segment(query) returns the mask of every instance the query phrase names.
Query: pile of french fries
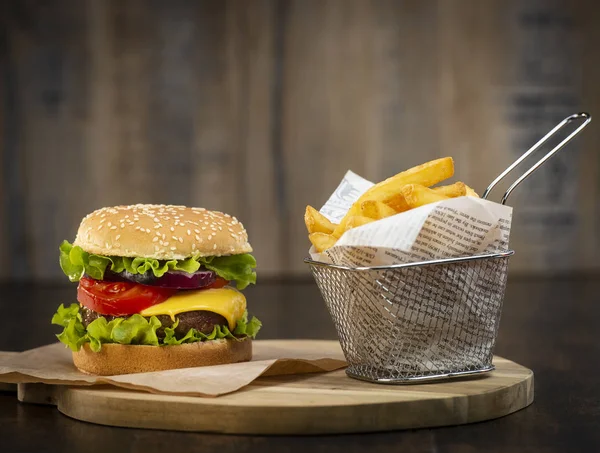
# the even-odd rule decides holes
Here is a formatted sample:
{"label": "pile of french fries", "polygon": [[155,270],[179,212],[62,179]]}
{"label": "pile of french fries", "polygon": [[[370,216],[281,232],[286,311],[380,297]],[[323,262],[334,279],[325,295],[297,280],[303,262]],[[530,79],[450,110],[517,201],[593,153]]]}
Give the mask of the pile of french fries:
{"label": "pile of french fries", "polygon": [[304,219],[309,235],[309,239],[318,253],[331,248],[347,230],[431,203],[455,197],[466,196],[478,197],[477,192],[461,181],[448,185],[432,187],[453,176],[454,172],[454,163],[452,157],[445,157],[422,164],[395,175],[371,187],[353,204],[339,224],[334,224],[310,205],[306,207]]}

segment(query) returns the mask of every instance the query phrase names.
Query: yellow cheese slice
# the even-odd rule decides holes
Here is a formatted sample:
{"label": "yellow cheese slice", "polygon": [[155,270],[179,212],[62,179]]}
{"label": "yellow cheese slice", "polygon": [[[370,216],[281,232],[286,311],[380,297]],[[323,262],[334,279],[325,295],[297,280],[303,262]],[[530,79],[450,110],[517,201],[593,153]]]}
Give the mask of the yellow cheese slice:
{"label": "yellow cheese slice", "polygon": [[234,329],[238,320],[241,319],[246,309],[246,299],[243,294],[231,287],[226,287],[215,289],[191,290],[181,291],[176,294],[165,301],[147,308],[139,313],[143,316],[169,315],[174,322],[175,320],[175,315],[185,312],[202,310],[216,313],[223,316],[227,320],[230,330]]}

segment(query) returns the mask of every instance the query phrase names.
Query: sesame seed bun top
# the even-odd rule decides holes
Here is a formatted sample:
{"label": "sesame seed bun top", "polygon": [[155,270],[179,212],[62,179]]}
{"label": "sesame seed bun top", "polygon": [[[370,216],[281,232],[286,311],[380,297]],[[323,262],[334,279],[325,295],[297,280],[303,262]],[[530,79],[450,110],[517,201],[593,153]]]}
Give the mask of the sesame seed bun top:
{"label": "sesame seed bun top", "polygon": [[244,226],[234,217],[217,211],[182,206],[162,205],[139,205],[108,207],[97,210],[84,217],[80,225],[74,244],[91,253],[109,256],[140,257],[159,259],[184,259],[194,255],[205,256],[220,256],[247,253],[252,251]]}

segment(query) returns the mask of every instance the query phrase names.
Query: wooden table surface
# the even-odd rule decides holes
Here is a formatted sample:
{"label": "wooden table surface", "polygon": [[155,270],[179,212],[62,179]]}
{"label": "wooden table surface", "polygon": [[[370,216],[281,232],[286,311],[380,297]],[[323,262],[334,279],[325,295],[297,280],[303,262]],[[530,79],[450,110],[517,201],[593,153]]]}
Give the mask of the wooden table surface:
{"label": "wooden table surface", "polygon": [[[261,437],[216,435],[104,427],[73,420],[61,415],[54,407],[19,404],[14,394],[0,391],[0,451],[94,452],[137,451],[146,453],[167,451],[192,453],[197,451],[244,452],[276,451],[345,452],[357,451],[380,452],[400,451],[405,452],[559,452],[600,451],[600,328],[600,279],[592,276],[575,278],[519,279],[510,277],[496,353],[530,368],[535,372],[535,401],[533,405],[512,415],[492,421],[462,426],[376,434],[300,437]],[[247,291],[251,309],[264,323],[261,338],[313,338],[336,339],[334,330],[314,282],[265,282]],[[74,301],[75,286],[0,285],[0,350],[21,351],[51,342],[56,329],[48,322],[58,303]]]}

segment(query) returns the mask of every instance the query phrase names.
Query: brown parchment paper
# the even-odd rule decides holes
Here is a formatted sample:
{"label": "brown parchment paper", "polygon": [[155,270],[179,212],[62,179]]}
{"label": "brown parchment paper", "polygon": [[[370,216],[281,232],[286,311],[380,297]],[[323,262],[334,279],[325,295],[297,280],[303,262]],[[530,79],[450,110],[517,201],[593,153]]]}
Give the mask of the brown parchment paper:
{"label": "brown parchment paper", "polygon": [[[6,361],[10,358],[12,358],[19,354],[18,352],[17,352],[0,351],[0,364],[1,364]],[[16,391],[16,385],[11,383],[5,383],[0,380],[0,391]]]}
{"label": "brown parchment paper", "polygon": [[77,370],[72,363],[71,351],[59,343],[49,345],[16,354],[0,355],[0,382],[9,383],[40,383],[66,385],[85,385],[108,384],[124,388],[157,393],[197,396],[217,396],[233,392],[249,384],[260,376],[300,374],[332,371],[347,366],[338,342],[331,341],[309,340],[258,340],[253,342],[253,358],[251,362],[114,376],[91,376]]}

